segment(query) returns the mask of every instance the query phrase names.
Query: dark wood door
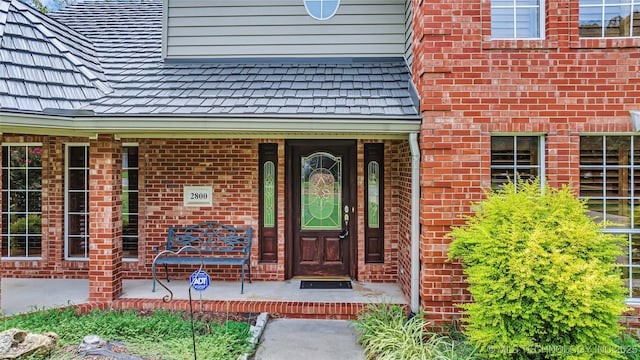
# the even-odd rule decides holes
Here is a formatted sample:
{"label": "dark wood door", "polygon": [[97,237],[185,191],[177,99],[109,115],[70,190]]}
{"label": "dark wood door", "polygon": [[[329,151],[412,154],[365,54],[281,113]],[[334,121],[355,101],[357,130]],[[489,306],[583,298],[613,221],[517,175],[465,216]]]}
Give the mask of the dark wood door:
{"label": "dark wood door", "polygon": [[354,211],[356,207],[355,198],[355,170],[354,165],[355,141],[324,141],[292,141],[288,143],[288,154],[290,170],[289,201],[291,205],[290,229],[292,257],[291,264],[292,276],[350,276],[351,250],[355,236],[353,236],[356,222]]}

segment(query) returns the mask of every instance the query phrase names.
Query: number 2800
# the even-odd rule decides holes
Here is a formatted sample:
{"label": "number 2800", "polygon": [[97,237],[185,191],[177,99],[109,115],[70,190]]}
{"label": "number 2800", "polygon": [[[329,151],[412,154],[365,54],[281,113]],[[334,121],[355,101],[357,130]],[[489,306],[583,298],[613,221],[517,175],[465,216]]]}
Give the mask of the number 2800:
{"label": "number 2800", "polygon": [[190,193],[190,200],[207,200],[208,198],[208,194],[206,193],[192,192],[194,193]]}

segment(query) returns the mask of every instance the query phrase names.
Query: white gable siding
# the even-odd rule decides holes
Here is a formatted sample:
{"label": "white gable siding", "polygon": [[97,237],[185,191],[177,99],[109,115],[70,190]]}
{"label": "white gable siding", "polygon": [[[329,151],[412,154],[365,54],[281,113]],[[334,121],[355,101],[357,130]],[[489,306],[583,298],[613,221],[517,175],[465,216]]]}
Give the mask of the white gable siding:
{"label": "white gable siding", "polygon": [[413,54],[412,53],[412,37],[413,33],[412,28],[412,13],[411,0],[405,0],[405,54],[404,52],[405,59],[410,69],[411,69],[412,59]]}
{"label": "white gable siding", "polygon": [[302,0],[164,0],[166,13],[163,41],[163,54],[169,58],[288,57],[397,57],[404,56],[406,51],[405,0],[342,0],[337,14],[331,19],[324,21],[315,20],[306,13]]}

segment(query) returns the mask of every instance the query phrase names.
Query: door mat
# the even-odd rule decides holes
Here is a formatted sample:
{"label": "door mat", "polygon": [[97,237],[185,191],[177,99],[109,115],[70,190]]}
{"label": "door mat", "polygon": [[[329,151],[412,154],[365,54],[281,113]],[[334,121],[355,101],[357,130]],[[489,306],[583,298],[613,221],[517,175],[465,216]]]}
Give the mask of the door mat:
{"label": "door mat", "polygon": [[312,281],[304,280],[300,282],[300,289],[352,289],[352,285],[351,281]]}

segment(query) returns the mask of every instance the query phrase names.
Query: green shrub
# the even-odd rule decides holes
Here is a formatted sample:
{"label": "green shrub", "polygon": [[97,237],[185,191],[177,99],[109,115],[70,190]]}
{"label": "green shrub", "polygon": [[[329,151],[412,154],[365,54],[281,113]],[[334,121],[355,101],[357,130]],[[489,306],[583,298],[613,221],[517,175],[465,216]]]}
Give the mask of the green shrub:
{"label": "green shrub", "polygon": [[474,205],[475,216],[468,217],[465,225],[453,229],[449,236],[454,237],[449,254],[450,259],[462,259],[473,303],[462,305],[467,315],[465,333],[484,355],[493,359],[606,359],[618,357],[613,339],[619,334],[618,316],[625,310],[623,285],[615,260],[621,251],[617,236],[600,232],[604,224],[597,224],[586,215],[586,203],[575,197],[568,186],[558,189],[546,188],[542,190],[540,184],[535,182],[519,182],[517,192],[514,184],[507,184],[500,190],[487,194],[486,200]]}
{"label": "green shrub", "polygon": [[395,305],[373,304],[359,314],[355,324],[360,334],[359,340],[367,352],[367,359],[388,360],[466,360],[475,359],[474,354],[475,348],[467,343],[460,341],[455,341],[446,336],[428,331],[429,324],[422,313],[408,320],[402,307]]}

